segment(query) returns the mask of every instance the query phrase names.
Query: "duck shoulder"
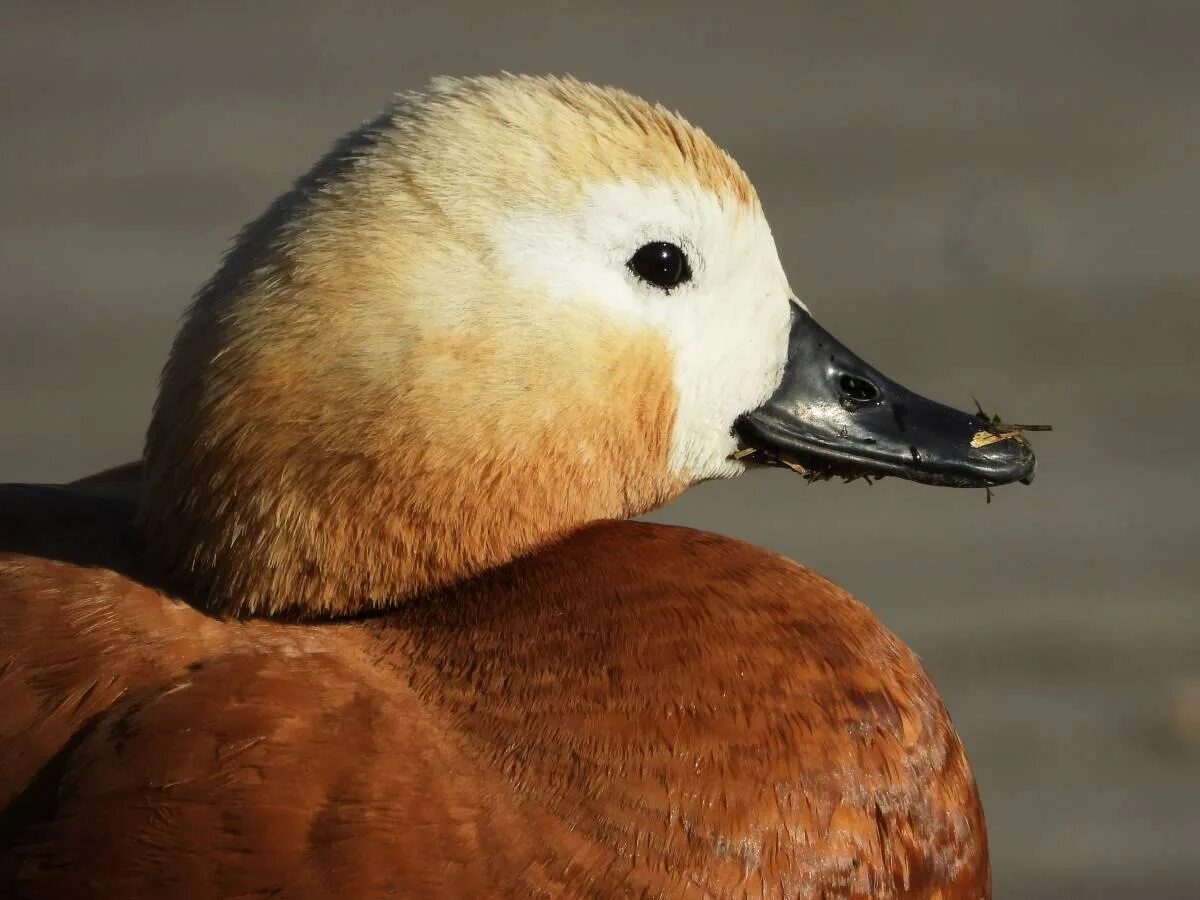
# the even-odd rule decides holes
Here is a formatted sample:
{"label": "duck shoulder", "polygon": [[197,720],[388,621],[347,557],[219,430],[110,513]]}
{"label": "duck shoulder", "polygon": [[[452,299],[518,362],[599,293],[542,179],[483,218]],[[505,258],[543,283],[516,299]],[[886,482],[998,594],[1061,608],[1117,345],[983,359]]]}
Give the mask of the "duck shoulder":
{"label": "duck shoulder", "polygon": [[[0,896],[28,898],[166,896],[193,898],[278,895],[296,897],[460,896],[455,885],[510,886],[517,895],[516,878],[495,864],[523,825],[500,803],[501,787],[448,749],[447,735],[410,691],[360,662],[339,638],[345,628],[217,620],[170,593],[147,565],[134,526],[139,474],[132,468],[62,486],[0,485]],[[493,837],[465,842],[466,829]]]}
{"label": "duck shoulder", "polygon": [[223,643],[222,630],[190,607],[165,595],[144,565],[132,522],[137,492],[136,469],[109,478],[107,473],[70,485],[0,485],[0,810],[5,810],[0,827],[11,826],[22,807],[21,797],[38,771],[55,759],[85,726],[127,692],[162,680]]}

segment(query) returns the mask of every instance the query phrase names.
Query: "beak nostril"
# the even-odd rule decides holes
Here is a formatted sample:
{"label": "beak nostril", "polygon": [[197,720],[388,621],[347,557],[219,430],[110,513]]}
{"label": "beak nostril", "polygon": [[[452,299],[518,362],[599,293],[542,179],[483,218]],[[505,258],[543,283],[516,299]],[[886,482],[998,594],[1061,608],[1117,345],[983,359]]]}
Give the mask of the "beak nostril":
{"label": "beak nostril", "polygon": [[838,382],[842,391],[849,399],[861,402],[868,402],[878,399],[880,392],[872,383],[861,378],[847,374],[842,374]]}

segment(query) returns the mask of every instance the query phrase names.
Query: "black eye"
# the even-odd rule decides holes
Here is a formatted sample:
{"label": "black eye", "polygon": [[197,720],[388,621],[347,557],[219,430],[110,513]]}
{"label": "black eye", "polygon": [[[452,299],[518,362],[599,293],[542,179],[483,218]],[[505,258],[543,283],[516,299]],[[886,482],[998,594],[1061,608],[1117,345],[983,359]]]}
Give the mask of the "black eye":
{"label": "black eye", "polygon": [[686,255],[679,246],[667,242],[651,242],[638,249],[628,262],[628,267],[643,280],[658,287],[668,290],[689,280],[692,274]]}

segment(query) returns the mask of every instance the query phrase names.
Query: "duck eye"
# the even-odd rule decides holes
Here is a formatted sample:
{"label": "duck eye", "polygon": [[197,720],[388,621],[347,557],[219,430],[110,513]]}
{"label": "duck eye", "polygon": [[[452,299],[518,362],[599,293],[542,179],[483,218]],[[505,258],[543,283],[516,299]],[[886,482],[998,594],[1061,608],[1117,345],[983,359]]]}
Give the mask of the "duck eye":
{"label": "duck eye", "polygon": [[679,246],[666,242],[651,242],[638,249],[631,258],[627,265],[639,278],[657,287],[668,290],[689,280],[692,273],[685,253]]}

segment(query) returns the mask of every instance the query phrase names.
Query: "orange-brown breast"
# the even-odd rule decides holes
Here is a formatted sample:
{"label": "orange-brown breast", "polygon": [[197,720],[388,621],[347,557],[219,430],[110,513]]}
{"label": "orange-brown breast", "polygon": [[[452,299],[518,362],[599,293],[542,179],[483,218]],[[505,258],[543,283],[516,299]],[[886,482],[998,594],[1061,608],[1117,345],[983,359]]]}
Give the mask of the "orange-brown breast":
{"label": "orange-brown breast", "polygon": [[368,660],[389,667],[399,657],[418,696],[446,715],[475,757],[504,773],[523,802],[551,812],[566,834],[552,854],[583,853],[591,861],[561,875],[570,885],[654,896],[910,896],[979,897],[987,893],[988,871],[983,823],[973,779],[942,703],[917,660],[861,605],[828,581],[775,554],[712,534],[645,524],[609,523],[588,527],[547,554],[525,560],[470,587],[365,627],[379,652]]}
{"label": "orange-brown breast", "polygon": [[159,593],[127,529],[129,504],[89,493],[6,492],[0,516],[0,724],[6,806],[0,826],[0,896],[328,896],[981,897],[989,893],[985,836],[974,783],[945,711],[917,660],[860,605],[827,581],[775,555],[716,535],[646,524],[604,523],[586,528],[551,549],[394,612],[354,623],[219,622]]}

